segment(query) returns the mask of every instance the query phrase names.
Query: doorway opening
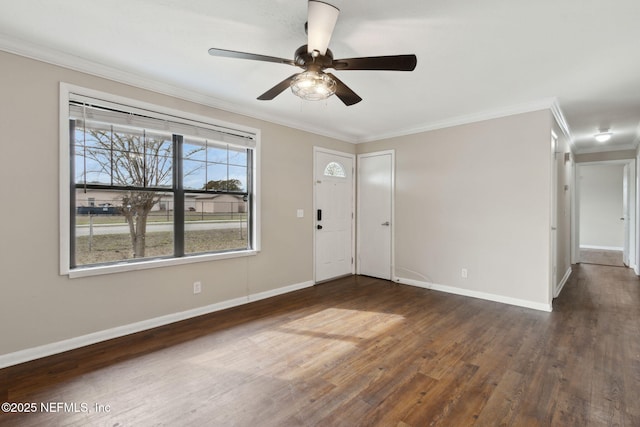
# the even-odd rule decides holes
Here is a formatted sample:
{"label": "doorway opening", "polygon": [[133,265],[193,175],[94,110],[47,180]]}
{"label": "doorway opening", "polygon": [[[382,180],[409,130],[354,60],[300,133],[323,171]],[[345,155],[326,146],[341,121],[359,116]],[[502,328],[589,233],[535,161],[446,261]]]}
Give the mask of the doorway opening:
{"label": "doorway opening", "polygon": [[637,270],[636,237],[636,216],[635,159],[626,160],[578,163],[576,170],[576,197],[574,249],[574,262],[632,268]]}

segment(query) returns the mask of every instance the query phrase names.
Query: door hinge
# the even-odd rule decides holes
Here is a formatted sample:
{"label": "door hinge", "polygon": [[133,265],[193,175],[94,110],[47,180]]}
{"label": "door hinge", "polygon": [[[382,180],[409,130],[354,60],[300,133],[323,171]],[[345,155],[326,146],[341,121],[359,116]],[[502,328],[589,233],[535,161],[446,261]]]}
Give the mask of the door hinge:
{"label": "door hinge", "polygon": [[354,263],[354,259],[352,256],[351,261],[352,266]]}

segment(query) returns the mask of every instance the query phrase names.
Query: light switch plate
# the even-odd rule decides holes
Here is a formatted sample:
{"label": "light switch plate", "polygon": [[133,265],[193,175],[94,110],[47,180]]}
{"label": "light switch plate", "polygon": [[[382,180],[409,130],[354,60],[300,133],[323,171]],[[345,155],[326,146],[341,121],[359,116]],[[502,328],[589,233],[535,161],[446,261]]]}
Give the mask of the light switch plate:
{"label": "light switch plate", "polygon": [[302,209],[297,209],[297,218],[303,218],[304,216],[304,210]]}

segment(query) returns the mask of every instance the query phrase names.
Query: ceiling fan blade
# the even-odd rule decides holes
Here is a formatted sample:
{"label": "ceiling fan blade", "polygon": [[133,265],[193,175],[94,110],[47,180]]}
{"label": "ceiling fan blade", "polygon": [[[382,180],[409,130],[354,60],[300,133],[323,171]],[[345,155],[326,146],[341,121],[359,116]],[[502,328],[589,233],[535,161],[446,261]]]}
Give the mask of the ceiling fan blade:
{"label": "ceiling fan blade", "polygon": [[363,100],[358,95],[345,84],[334,75],[330,73],[326,73],[329,77],[335,80],[337,86],[335,94],[346,106],[353,105]]}
{"label": "ceiling fan blade", "polygon": [[291,65],[295,66],[296,65],[293,60],[263,55],[241,52],[230,50],[221,49],[215,48],[210,48],[208,51],[210,55],[214,56],[253,60],[259,61],[279,63]]}
{"label": "ceiling fan blade", "polygon": [[288,88],[289,88],[292,81],[294,77],[298,75],[298,73],[296,73],[276,85],[261,95],[256,99],[261,100],[271,100]]}
{"label": "ceiling fan blade", "polygon": [[321,55],[325,55],[327,49],[339,14],[339,9],[329,4],[322,1],[310,0],[308,3],[308,20],[307,24],[308,42],[308,53],[312,53],[314,50],[319,52]]}
{"label": "ceiling fan blade", "polygon": [[401,71],[413,71],[417,64],[417,56],[412,54],[410,55],[399,55],[385,56],[339,59],[333,61],[333,68],[337,70],[378,70]]}

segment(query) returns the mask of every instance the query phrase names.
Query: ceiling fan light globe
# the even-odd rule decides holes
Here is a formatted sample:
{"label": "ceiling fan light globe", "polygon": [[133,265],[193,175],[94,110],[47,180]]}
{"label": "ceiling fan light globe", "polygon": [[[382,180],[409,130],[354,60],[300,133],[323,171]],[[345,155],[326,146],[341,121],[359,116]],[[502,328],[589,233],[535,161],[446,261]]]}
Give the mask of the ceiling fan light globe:
{"label": "ceiling fan light globe", "polygon": [[305,100],[322,100],[326,99],[335,93],[337,86],[336,82],[326,74],[314,71],[308,71],[299,74],[295,77],[293,79],[290,86],[293,93],[297,96]]}

